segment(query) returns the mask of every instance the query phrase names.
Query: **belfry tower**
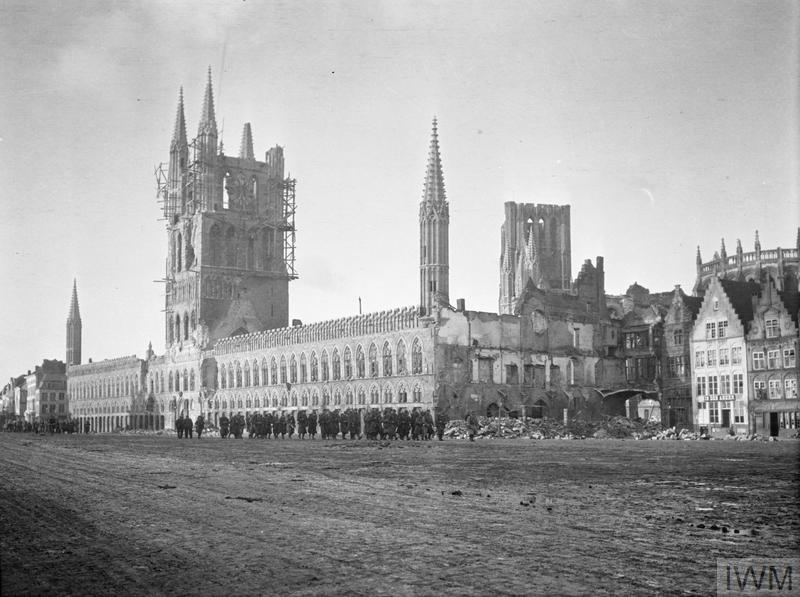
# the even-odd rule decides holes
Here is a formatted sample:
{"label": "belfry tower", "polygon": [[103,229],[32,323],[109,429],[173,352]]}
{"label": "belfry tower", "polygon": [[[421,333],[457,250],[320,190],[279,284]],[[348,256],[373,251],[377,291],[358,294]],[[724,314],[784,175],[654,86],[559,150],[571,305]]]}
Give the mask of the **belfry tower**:
{"label": "belfry tower", "polygon": [[438,139],[437,120],[433,118],[432,131],[423,197],[420,206],[419,218],[420,224],[420,305],[425,315],[430,315],[435,304],[449,304],[449,207],[446,199]]}
{"label": "belfry tower", "polygon": [[158,193],[167,223],[166,298],[166,348],[193,345],[206,348],[219,338],[288,326],[288,282],[297,277],[294,266],[295,217],[295,180],[284,176],[283,147],[276,146],[266,151],[264,162],[256,160],[250,123],[244,124],[239,157],[224,155],[218,135],[210,68],[197,135],[191,142],[187,140],[183,91],[180,91],[168,165],[162,164],[157,170]]}
{"label": "belfry tower", "polygon": [[78,298],[77,293],[76,280],[74,280],[71,301],[66,326],[66,366],[81,364],[82,324],[80,316]]}

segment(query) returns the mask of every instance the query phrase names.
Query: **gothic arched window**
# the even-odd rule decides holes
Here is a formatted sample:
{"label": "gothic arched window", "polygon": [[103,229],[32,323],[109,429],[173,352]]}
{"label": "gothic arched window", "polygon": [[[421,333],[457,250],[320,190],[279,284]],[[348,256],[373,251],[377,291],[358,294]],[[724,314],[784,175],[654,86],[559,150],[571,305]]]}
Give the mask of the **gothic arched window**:
{"label": "gothic arched window", "polygon": [[310,379],[312,382],[316,382],[318,378],[318,363],[316,353],[312,351],[310,358]]}
{"label": "gothic arched window", "polygon": [[321,381],[329,381],[329,367],[327,351],[323,350],[321,357]]}
{"label": "gothic arched window", "polygon": [[180,272],[182,269],[182,235],[178,232],[177,239],[175,249],[175,265],[176,271]]}
{"label": "gothic arched window", "polygon": [[269,381],[268,372],[268,367],[267,362],[265,357],[262,357],[261,366],[262,374],[261,381],[262,385],[268,385]]}
{"label": "gothic arched window", "polygon": [[356,376],[363,379],[365,376],[365,358],[363,348],[361,345],[358,345],[356,352]]}
{"label": "gothic arched window", "polygon": [[307,379],[307,362],[305,353],[301,353],[300,360],[300,368],[299,379],[300,383],[306,383]]}
{"label": "gothic arched window", "polygon": [[231,267],[236,267],[236,245],[235,232],[233,227],[229,227],[225,236],[225,265]]}
{"label": "gothic arched window", "polygon": [[238,362],[236,362],[235,377],[235,387],[243,387],[243,374],[241,366]]}
{"label": "gothic arched window", "polygon": [[400,340],[397,347],[397,353],[396,357],[397,361],[397,375],[404,375],[407,373],[406,364],[406,347],[404,341]]}
{"label": "gothic arched window", "polygon": [[383,376],[392,376],[392,352],[391,347],[388,341],[383,345]]}
{"label": "gothic arched window", "polygon": [[168,389],[171,393],[172,392],[174,387],[173,380],[173,374],[171,370],[168,375]]}
{"label": "gothic arched window", "polygon": [[189,389],[192,391],[196,390],[195,389],[195,372],[193,368],[189,373]]}
{"label": "gothic arched window", "polygon": [[215,265],[222,265],[222,260],[221,250],[222,244],[222,233],[219,225],[215,224],[210,229],[209,255],[208,255],[210,264]]}
{"label": "gothic arched window", "polygon": [[297,362],[294,353],[290,358],[290,383],[297,383]]}
{"label": "gothic arched window", "polygon": [[271,374],[270,380],[272,385],[275,385],[279,383],[277,372],[277,365],[275,357],[272,357],[270,367],[270,376]]}
{"label": "gothic arched window", "polygon": [[369,346],[369,371],[370,377],[378,377],[378,363],[377,348],[374,343]]}
{"label": "gothic arched window", "polygon": [[287,383],[287,365],[286,361],[285,356],[281,356],[280,365],[280,383]]}
{"label": "gothic arched window", "polygon": [[259,380],[259,374],[258,363],[255,359],[252,364],[252,386],[256,386],[260,385]]}
{"label": "gothic arched window", "polygon": [[337,380],[341,379],[341,363],[340,354],[338,348],[334,348],[332,355],[332,379]]}
{"label": "gothic arched window", "polygon": [[345,379],[352,379],[353,375],[352,358],[352,353],[349,346],[345,348],[344,355],[344,375]]}
{"label": "gothic arched window", "polygon": [[189,388],[189,380],[188,371],[184,368],[183,375],[183,391],[187,391]]}
{"label": "gothic arched window", "polygon": [[176,341],[180,341],[181,337],[181,319],[180,314],[176,314],[175,325],[175,339]]}
{"label": "gothic arched window", "polygon": [[189,320],[188,313],[184,313],[184,340],[188,341],[189,337]]}
{"label": "gothic arched window", "polygon": [[423,369],[422,356],[422,349],[421,344],[419,340],[415,338],[412,344],[412,374],[421,374]]}
{"label": "gothic arched window", "polygon": [[243,372],[243,386],[248,388],[251,384],[250,373],[250,369],[249,362],[245,361]]}

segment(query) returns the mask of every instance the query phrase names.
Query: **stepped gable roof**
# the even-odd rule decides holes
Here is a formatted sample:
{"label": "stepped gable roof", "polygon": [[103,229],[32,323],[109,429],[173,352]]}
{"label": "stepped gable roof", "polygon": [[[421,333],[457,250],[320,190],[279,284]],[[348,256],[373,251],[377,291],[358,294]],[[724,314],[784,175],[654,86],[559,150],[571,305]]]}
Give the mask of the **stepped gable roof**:
{"label": "stepped gable roof", "polygon": [[746,327],[754,318],[752,297],[760,295],[760,284],[753,282],[742,282],[724,279],[719,279],[719,282],[725,292],[737,315]]}
{"label": "stepped gable roof", "polygon": [[795,325],[798,325],[798,315],[800,311],[800,292],[792,291],[784,291],[778,293],[785,307],[789,313]]}

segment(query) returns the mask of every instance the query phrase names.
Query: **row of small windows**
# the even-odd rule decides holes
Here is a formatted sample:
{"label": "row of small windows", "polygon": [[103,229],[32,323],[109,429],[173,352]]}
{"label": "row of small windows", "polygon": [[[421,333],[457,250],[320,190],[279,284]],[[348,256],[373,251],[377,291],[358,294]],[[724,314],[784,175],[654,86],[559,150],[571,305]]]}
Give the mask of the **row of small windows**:
{"label": "row of small windows", "polygon": [[134,394],[140,389],[137,375],[133,375],[121,378],[109,378],[92,381],[82,382],[70,382],[70,396],[74,399],[86,399],[103,398],[127,396]]}
{"label": "row of small windows", "polygon": [[742,362],[742,347],[734,347],[730,349],[723,347],[718,349],[711,349],[706,351],[702,350],[695,351],[695,368],[722,366],[731,365],[740,365]]}
{"label": "row of small windows", "polygon": [[407,361],[405,341],[399,341],[394,351],[389,342],[384,343],[380,356],[376,344],[371,344],[366,354],[362,346],[358,345],[354,355],[349,346],[341,354],[338,348],[334,348],[329,358],[328,350],[323,350],[319,357],[313,350],[307,360],[306,353],[301,353],[299,360],[293,353],[287,362],[286,356],[281,356],[279,361],[273,356],[268,363],[263,357],[260,364],[255,360],[251,362],[245,361],[243,366],[238,362],[220,365],[219,376],[219,388],[229,388],[323,381],[384,376],[388,377],[393,375],[422,374],[423,369],[422,346],[417,338],[412,344],[410,370]]}
{"label": "row of small windows", "polygon": [[705,332],[706,339],[721,339],[727,337],[728,323],[727,319],[722,321],[710,322],[706,322],[705,327]]}
{"label": "row of small windows", "polygon": [[775,378],[767,380],[754,380],[755,397],[758,399],[779,399],[783,398],[790,399],[795,399],[798,397],[797,392],[797,380],[793,377],[788,377],[785,379]]}
{"label": "row of small windows", "polygon": [[405,387],[400,387],[396,393],[393,387],[387,385],[383,389],[373,386],[368,391],[363,387],[356,390],[349,388],[345,390],[336,389],[331,393],[326,390],[319,391],[286,394],[267,396],[252,396],[209,399],[207,404],[208,410],[248,409],[294,407],[304,407],[319,408],[376,404],[406,404],[410,402],[418,403],[422,401],[422,392],[421,387],[415,385],[410,394]]}

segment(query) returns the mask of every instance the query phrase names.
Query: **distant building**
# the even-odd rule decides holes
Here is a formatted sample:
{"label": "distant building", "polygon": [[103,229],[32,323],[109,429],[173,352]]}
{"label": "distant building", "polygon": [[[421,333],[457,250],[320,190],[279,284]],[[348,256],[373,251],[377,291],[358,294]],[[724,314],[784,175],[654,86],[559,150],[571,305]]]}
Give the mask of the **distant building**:
{"label": "distant building", "polygon": [[703,262],[698,245],[696,260],[697,277],[693,291],[696,296],[703,296],[713,277],[737,281],[753,281],[758,282],[771,278],[779,291],[798,292],[798,277],[800,273],[800,227],[794,247],[762,250],[757,230],[755,234],[754,251],[743,253],[741,241],[737,240],[735,253],[728,255],[723,238],[720,250],[714,253],[712,261]]}
{"label": "distant building", "polygon": [[69,404],[67,397],[67,384],[66,365],[60,360],[44,360],[41,366],[37,366],[33,372],[25,376],[25,390],[26,404],[24,412],[25,419],[31,423],[37,420],[46,421],[53,419],[60,421],[68,419],[70,415]]}
{"label": "distant building", "polygon": [[708,428],[711,433],[742,433],[755,432],[779,435],[782,429],[797,429],[800,418],[800,409],[797,398],[797,324],[798,296],[796,292],[779,293],[771,279],[758,283],[712,278],[703,298],[692,337],[692,367],[695,380],[693,395],[695,402],[694,414],[697,425]]}
{"label": "distant building", "polygon": [[752,399],[749,404],[752,422],[751,428],[757,432],[774,436],[794,433],[800,426],[800,404],[797,391],[798,369],[797,355],[798,345],[798,311],[800,307],[800,295],[796,292],[784,291],[779,293],[773,280],[769,279],[761,284],[759,295],[753,301],[752,318],[746,338],[746,349],[748,368],[748,377],[751,382]]}

